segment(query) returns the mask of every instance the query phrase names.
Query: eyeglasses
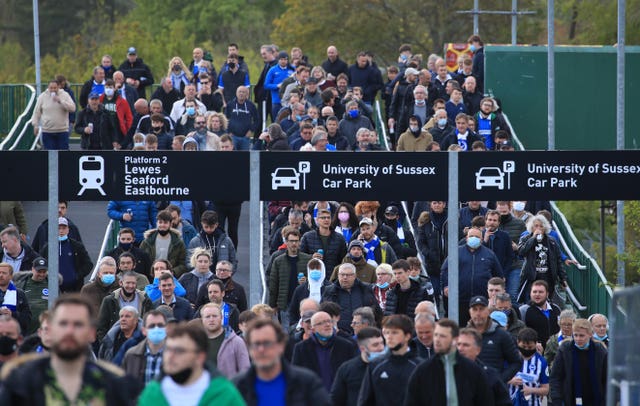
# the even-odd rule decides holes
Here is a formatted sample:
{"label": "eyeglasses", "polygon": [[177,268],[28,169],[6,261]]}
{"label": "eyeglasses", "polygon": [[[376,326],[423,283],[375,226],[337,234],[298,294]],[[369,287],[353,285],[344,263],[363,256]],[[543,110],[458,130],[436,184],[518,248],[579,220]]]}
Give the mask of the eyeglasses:
{"label": "eyeglasses", "polygon": [[217,268],[216,267],[216,272],[232,272],[232,270],[231,269]]}
{"label": "eyeglasses", "polygon": [[327,220],[332,218],[329,216],[318,216],[320,217],[316,217],[321,220]]}
{"label": "eyeglasses", "polygon": [[363,323],[359,321],[355,321],[355,320],[351,322],[351,325],[358,325],[363,324]]}
{"label": "eyeglasses", "polygon": [[201,81],[202,86],[203,85],[206,85],[210,83],[207,81]]}
{"label": "eyeglasses", "polygon": [[301,241],[299,240],[287,240],[287,243],[298,243]]}
{"label": "eyeglasses", "polygon": [[343,273],[339,273],[338,276],[341,277],[351,277],[355,276],[355,273],[347,273],[349,274]]}
{"label": "eyeglasses", "polygon": [[163,352],[169,354],[173,353],[179,356],[185,354],[189,352],[193,352],[195,353],[199,352],[198,350],[194,349],[189,349],[181,347],[177,347],[165,346]]}
{"label": "eyeglasses", "polygon": [[164,323],[154,323],[156,324],[152,324],[146,327],[147,329],[162,328],[166,326]]}
{"label": "eyeglasses", "polygon": [[266,351],[267,350],[271,348],[278,343],[274,342],[276,341],[259,341],[257,342],[251,343],[249,344],[249,348],[253,350],[257,350],[263,347]]}
{"label": "eyeglasses", "polygon": [[203,121],[198,121],[194,123],[197,125],[205,125],[205,122]]}
{"label": "eyeglasses", "polygon": [[323,320],[325,321],[320,321],[313,325],[311,326],[315,328],[316,327],[327,325],[331,325],[333,324],[332,320]]}

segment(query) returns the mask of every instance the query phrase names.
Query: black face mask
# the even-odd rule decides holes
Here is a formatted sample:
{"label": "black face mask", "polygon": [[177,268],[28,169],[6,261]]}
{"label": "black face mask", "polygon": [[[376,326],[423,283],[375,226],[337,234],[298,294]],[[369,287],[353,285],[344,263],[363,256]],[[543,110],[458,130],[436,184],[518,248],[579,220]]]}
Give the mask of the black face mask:
{"label": "black face mask", "polygon": [[164,127],[152,127],[152,129],[153,133],[157,133],[156,134],[161,132],[163,128]]}
{"label": "black face mask", "polygon": [[6,356],[11,354],[15,352],[17,349],[17,340],[8,336],[0,336],[0,355]]}
{"label": "black face mask", "polygon": [[536,350],[537,349],[525,349],[521,347],[517,347],[519,348],[519,350],[524,357],[529,357],[535,354]]}
{"label": "black face mask", "polygon": [[131,249],[132,243],[119,243],[120,247],[124,250],[127,251]]}
{"label": "black face mask", "polygon": [[173,71],[179,71],[181,70],[181,66],[179,65],[174,65],[173,67]]}
{"label": "black face mask", "polygon": [[500,215],[500,223],[502,224],[508,222],[511,218],[511,214],[506,214],[504,215]]}
{"label": "black face mask", "polygon": [[234,62],[229,62],[228,65],[229,69],[234,69],[236,67],[236,63]]}
{"label": "black face mask", "polygon": [[350,254],[347,255],[355,262],[358,262],[364,257],[360,256],[354,256]]}
{"label": "black face mask", "polygon": [[395,230],[397,227],[398,226],[397,221],[396,219],[390,219],[392,220],[386,219],[384,220],[384,224]]}
{"label": "black face mask", "polygon": [[174,374],[169,375],[174,381],[175,382],[180,385],[184,384],[191,376],[192,374],[192,368],[187,368]]}
{"label": "black face mask", "polygon": [[169,233],[169,229],[165,230],[159,230],[158,228],[158,233],[162,236],[164,237],[165,236]]}

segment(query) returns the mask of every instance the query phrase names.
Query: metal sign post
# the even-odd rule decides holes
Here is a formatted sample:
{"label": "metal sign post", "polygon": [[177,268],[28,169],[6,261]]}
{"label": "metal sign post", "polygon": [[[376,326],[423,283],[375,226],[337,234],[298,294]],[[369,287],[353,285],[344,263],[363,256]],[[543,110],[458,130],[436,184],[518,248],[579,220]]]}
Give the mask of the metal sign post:
{"label": "metal sign post", "polygon": [[51,309],[59,294],[59,263],[58,220],[58,184],[59,180],[58,171],[58,151],[51,149],[48,153],[49,175],[48,216],[48,283],[48,304]]}

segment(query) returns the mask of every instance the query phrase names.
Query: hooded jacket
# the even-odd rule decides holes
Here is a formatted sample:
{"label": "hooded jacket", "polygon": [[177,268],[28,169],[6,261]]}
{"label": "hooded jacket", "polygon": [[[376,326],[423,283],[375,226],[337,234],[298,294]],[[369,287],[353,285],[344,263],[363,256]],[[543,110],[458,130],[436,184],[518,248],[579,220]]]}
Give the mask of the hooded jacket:
{"label": "hooded jacket", "polygon": [[[177,278],[187,271],[185,264],[186,258],[186,249],[181,237],[180,232],[173,228],[169,228],[170,241],[166,259],[173,265],[172,271]],[[147,253],[152,260],[156,260],[156,249],[155,244],[159,233],[157,229],[146,230],[144,234],[145,238],[140,245],[140,249]]]}
{"label": "hooded jacket", "polygon": [[188,244],[189,256],[190,257],[195,249],[199,247],[206,248],[210,250],[212,254],[212,262],[211,269],[214,273],[217,262],[223,260],[227,260],[233,264],[234,269],[237,269],[236,249],[233,243],[226,233],[219,227],[217,227],[213,234],[214,245],[209,245],[207,239],[206,234],[203,229]]}
{"label": "hooded jacket", "polygon": [[330,277],[330,281],[333,282],[338,279],[338,272],[340,265],[347,263],[354,265],[356,269],[356,276],[360,281],[371,284],[375,283],[377,279],[376,272],[375,274],[376,267],[369,263],[364,255],[357,261],[352,258],[348,253],[343,259],[341,264],[335,266],[332,273]]}
{"label": "hooded jacket", "polygon": [[396,151],[417,152],[426,151],[427,145],[433,141],[433,136],[429,132],[422,129],[422,123],[420,117],[412,115],[409,120],[414,119],[418,122],[418,133],[413,133],[410,128],[401,134],[398,140]]}
{"label": "hooded jacket", "polygon": [[234,331],[227,325],[224,332],[225,336],[218,352],[216,367],[223,375],[229,379],[236,375],[249,369],[250,363],[247,347],[243,339],[236,335]]}

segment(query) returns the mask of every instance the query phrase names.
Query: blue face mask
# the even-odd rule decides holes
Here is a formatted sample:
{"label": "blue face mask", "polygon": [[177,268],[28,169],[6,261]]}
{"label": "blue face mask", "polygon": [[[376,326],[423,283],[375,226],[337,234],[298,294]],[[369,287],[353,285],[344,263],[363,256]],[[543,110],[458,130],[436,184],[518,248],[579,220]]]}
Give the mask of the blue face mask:
{"label": "blue face mask", "polygon": [[475,236],[474,236],[467,238],[467,246],[473,249],[477,249],[480,246],[481,242],[480,238]]}
{"label": "blue face mask", "polygon": [[359,115],[359,110],[355,109],[357,110],[350,110],[348,113],[351,118],[357,118]]}
{"label": "blue face mask", "polygon": [[63,242],[61,241],[66,241],[68,239],[68,235],[63,235],[65,236],[58,236],[58,241]]}
{"label": "blue face mask", "polygon": [[115,280],[115,275],[113,274],[104,274],[103,276],[102,274],[101,281],[106,285],[111,285]]}
{"label": "blue face mask", "polygon": [[605,335],[601,337],[599,336],[595,333],[593,333],[593,337],[597,340],[602,341],[606,340],[608,337],[608,336],[606,333]]}
{"label": "blue face mask", "polygon": [[326,342],[330,340],[333,336],[333,333],[331,336],[327,337],[325,337],[316,332],[314,332],[314,335],[318,341],[322,342]]}
{"label": "blue face mask", "polygon": [[312,122],[312,123],[314,126],[317,125],[317,121],[319,121],[317,119],[313,119]]}
{"label": "blue face mask", "polygon": [[388,287],[389,285],[389,283],[387,282],[385,282],[381,284],[379,283],[377,283],[376,286],[377,286],[381,289],[384,289]]}
{"label": "blue face mask", "polygon": [[438,125],[438,126],[442,127],[446,126],[447,122],[447,119],[438,119],[437,123]]}
{"label": "blue face mask", "polygon": [[469,50],[470,48],[471,52],[475,52],[477,49],[475,45],[473,44],[471,44]]}
{"label": "blue face mask", "polygon": [[387,348],[385,347],[383,351],[377,352],[367,352],[367,358],[369,362],[373,361],[375,359],[385,355],[387,352]]}
{"label": "blue face mask", "polygon": [[579,346],[574,340],[574,346],[580,350],[587,350],[589,348],[590,344],[590,340],[583,346]]}
{"label": "blue face mask", "polygon": [[186,112],[189,116],[193,116],[195,113],[195,108],[193,107],[188,107],[187,109],[186,107]]}
{"label": "blue face mask", "polygon": [[322,272],[319,270],[310,270],[309,273],[309,279],[316,282],[320,280],[322,276]]}
{"label": "blue face mask", "polygon": [[299,121],[297,122],[301,121],[301,117],[300,115],[296,115],[295,117],[296,121]]}
{"label": "blue face mask", "polygon": [[151,343],[155,344],[156,345],[161,343],[166,337],[166,328],[164,327],[156,327],[147,331],[147,337]]}
{"label": "blue face mask", "polygon": [[409,279],[414,281],[419,282],[420,278],[420,275],[416,275],[418,276],[409,276]]}

